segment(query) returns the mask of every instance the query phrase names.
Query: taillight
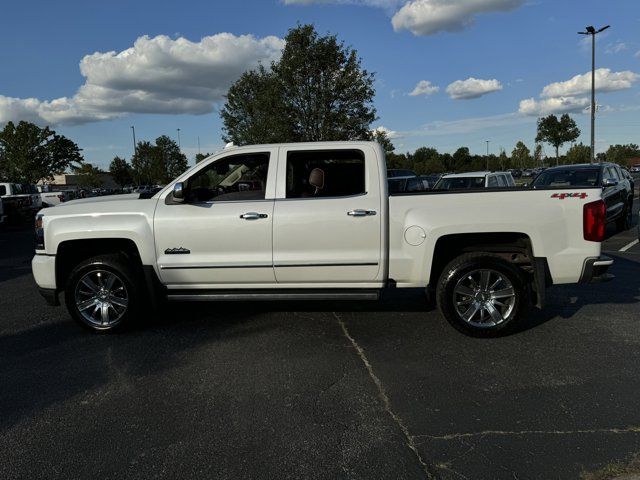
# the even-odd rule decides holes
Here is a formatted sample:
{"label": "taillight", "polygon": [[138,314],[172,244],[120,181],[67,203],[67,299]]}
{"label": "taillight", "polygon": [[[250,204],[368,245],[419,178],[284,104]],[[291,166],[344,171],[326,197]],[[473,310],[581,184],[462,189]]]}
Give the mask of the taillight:
{"label": "taillight", "polygon": [[65,195],[61,194],[56,196],[59,198],[60,202],[64,202],[65,200],[64,196]]}
{"label": "taillight", "polygon": [[583,208],[583,231],[584,239],[588,241],[601,242],[604,240],[606,229],[606,204],[601,200],[585,204]]}

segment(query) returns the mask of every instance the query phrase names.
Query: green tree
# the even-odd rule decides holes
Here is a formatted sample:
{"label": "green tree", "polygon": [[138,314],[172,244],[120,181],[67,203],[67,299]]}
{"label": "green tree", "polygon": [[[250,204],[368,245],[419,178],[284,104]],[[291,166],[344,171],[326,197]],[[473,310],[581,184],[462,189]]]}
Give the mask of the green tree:
{"label": "green tree", "polygon": [[471,159],[470,152],[468,147],[461,147],[456,150],[452,156],[453,162],[448,170],[455,172],[459,172],[468,170],[470,163]]}
{"label": "green tree", "polygon": [[349,140],[370,138],[370,124],[377,118],[373,100],[375,92],[373,87],[374,75],[363,69],[355,50],[347,47],[333,35],[319,36],[312,25],[300,25],[288,31],[282,56],[277,62],[272,62],[270,71],[262,67],[246,73],[229,90],[221,114],[225,141],[232,141],[237,144],[298,141]]}
{"label": "green tree", "polygon": [[411,165],[407,168],[411,168],[419,174],[436,173],[442,172],[444,168],[441,161],[441,156],[435,148],[429,147],[420,147],[412,154],[408,158]]}
{"label": "green tree", "polygon": [[73,168],[74,173],[78,176],[77,181],[77,185],[82,188],[93,188],[102,186],[102,181],[100,178],[100,174],[103,173],[100,169],[96,167],[89,163],[84,163],[77,167]]}
{"label": "green tree", "polygon": [[223,123],[223,141],[228,142],[233,142],[238,145],[285,142],[294,140],[293,128],[286,109],[282,86],[274,74],[260,65],[257,70],[245,72],[230,88],[226,96],[226,102],[221,111],[221,116]]}
{"label": "green tree", "polygon": [[395,152],[395,147],[384,130],[377,129],[372,132],[372,140],[378,142],[382,147],[386,155]]}
{"label": "green tree", "polygon": [[589,163],[590,159],[590,146],[580,143],[572,146],[567,152],[565,156],[564,163],[569,164]]}
{"label": "green tree", "polygon": [[131,184],[133,180],[132,173],[132,169],[125,159],[124,159],[116,155],[110,164],[109,170],[115,182],[122,187]]}
{"label": "green tree", "polygon": [[537,131],[536,142],[547,142],[555,148],[556,154],[556,164],[558,164],[559,158],[559,148],[565,143],[574,141],[580,136],[580,131],[575,122],[568,114],[563,114],[559,120],[554,114],[549,115],[549,116],[539,119],[537,125]]}
{"label": "green tree", "polygon": [[543,148],[541,144],[540,143],[536,143],[533,157],[535,166],[538,167],[542,167],[544,162],[543,155]]}
{"label": "green tree", "polygon": [[164,135],[157,138],[155,142],[158,153],[161,159],[161,172],[158,183],[166,184],[180,175],[188,169],[188,161],[186,156],[181,152],[177,143],[169,137]]}
{"label": "green tree", "polygon": [[531,158],[530,150],[528,148],[522,141],[518,141],[515,146],[512,152],[511,156],[513,164],[519,168],[526,168],[530,164]]}
{"label": "green tree", "polygon": [[50,179],[56,174],[62,173],[69,167],[79,166],[83,160],[79,147],[72,141],[47,127],[42,128],[30,122],[20,121],[16,126],[13,122],[9,122],[0,133],[0,177],[12,182],[34,184],[41,180]]}
{"label": "green tree", "polygon": [[202,153],[198,153],[197,155],[196,153],[195,160],[196,164],[209,157],[210,155],[211,157],[211,153],[207,153],[203,154]]}
{"label": "green tree", "polygon": [[608,161],[617,163],[621,165],[627,165],[627,160],[635,158],[636,159],[640,157],[640,147],[636,144],[626,144],[624,145],[618,144],[609,146],[606,152],[606,160]]}
{"label": "green tree", "polygon": [[172,180],[184,172],[188,167],[188,162],[186,157],[180,150],[176,142],[167,136],[164,135],[157,138],[154,145],[147,141],[138,142],[135,155],[133,156],[131,164],[132,168],[134,181],[138,184],[165,184]]}

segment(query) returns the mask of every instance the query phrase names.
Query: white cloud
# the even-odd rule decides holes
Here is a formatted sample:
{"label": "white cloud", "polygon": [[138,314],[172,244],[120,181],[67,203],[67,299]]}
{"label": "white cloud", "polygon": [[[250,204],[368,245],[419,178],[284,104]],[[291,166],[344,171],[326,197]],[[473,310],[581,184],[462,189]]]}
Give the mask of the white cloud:
{"label": "white cloud", "polygon": [[404,136],[433,136],[456,135],[462,135],[478,131],[511,126],[517,124],[523,124],[530,123],[532,120],[528,117],[514,113],[508,113],[482,117],[473,117],[456,120],[446,121],[434,121],[423,125],[421,129],[402,133]]}
{"label": "white cloud", "polygon": [[539,100],[532,98],[522,100],[519,105],[519,113],[529,116],[542,116],[551,114],[568,113],[578,113],[583,111],[590,103],[589,99],[585,97],[556,97]]}
{"label": "white cloud", "polygon": [[183,38],[172,39],[163,35],[151,38],[147,36],[139,37],[131,48],[120,52],[95,53],[84,57],[80,63],[80,70],[86,81],[73,97],[64,97],[52,100],[22,99],[0,96],[0,122],[25,119],[42,124],[76,124],[108,119],[131,113],[200,114],[211,112],[215,102],[221,101],[229,86],[246,70],[257,66],[260,62],[267,63],[278,58],[284,45],[283,40],[273,36],[258,39],[251,35],[236,36],[228,32],[205,37],[198,42],[193,42]]}
{"label": "white cloud", "polygon": [[605,50],[605,53],[612,54],[620,53],[621,52],[627,49],[627,45],[623,42],[619,41],[619,42],[608,44]]}
{"label": "white cloud", "polygon": [[440,88],[438,86],[432,85],[430,81],[422,80],[417,83],[413,91],[408,94],[411,96],[416,96],[423,95],[427,96],[432,94],[438,92]]}
{"label": "white cloud", "polygon": [[[531,116],[538,116],[562,113],[577,113],[584,112],[586,107],[590,106],[590,101],[587,96],[591,90],[591,71],[587,73],[575,76],[569,80],[550,84],[544,87],[538,100],[531,98],[520,101],[519,113]],[[595,71],[595,84],[597,92],[609,92],[627,89],[640,79],[640,75],[630,71],[613,72],[609,69],[602,68]],[[602,112],[608,111],[608,107],[601,107]]]}
{"label": "white cloud", "polygon": [[478,79],[471,77],[465,80],[458,80],[453,82],[447,86],[446,91],[452,99],[472,99],[497,91],[502,90],[503,86],[497,79]]}
{"label": "white cloud", "polygon": [[382,125],[377,127],[372,130],[372,133],[380,132],[384,132],[386,134],[387,138],[392,139],[401,138],[402,136],[399,132],[392,130],[389,129]]}
{"label": "white cloud", "polygon": [[[553,83],[544,87],[540,97],[547,98],[585,95],[591,91],[591,71],[581,75],[577,75],[566,81]],[[640,75],[630,71],[613,72],[609,69],[604,68],[596,69],[595,76],[595,81],[596,91],[603,92],[609,92],[631,88],[632,84],[640,79]]]}
{"label": "white cloud", "polygon": [[473,24],[476,16],[484,13],[509,11],[519,7],[524,4],[524,0],[458,0],[454,1],[440,0],[410,0],[392,17],[392,25],[396,31],[408,30],[417,35],[431,35],[442,31],[453,32],[462,30]]}
{"label": "white cloud", "polygon": [[397,7],[404,3],[407,0],[283,0],[284,5],[301,5],[324,4],[340,4],[355,5],[385,8],[392,8]]}

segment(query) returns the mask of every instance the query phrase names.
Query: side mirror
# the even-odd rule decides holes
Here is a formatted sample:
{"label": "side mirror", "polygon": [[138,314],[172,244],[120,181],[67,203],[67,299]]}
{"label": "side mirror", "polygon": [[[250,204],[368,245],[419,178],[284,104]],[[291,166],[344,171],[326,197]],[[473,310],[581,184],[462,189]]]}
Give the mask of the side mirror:
{"label": "side mirror", "polygon": [[607,188],[608,187],[613,187],[618,185],[618,181],[614,179],[610,178],[608,178],[603,180],[603,187]]}
{"label": "side mirror", "polygon": [[183,182],[179,182],[174,185],[173,192],[173,199],[176,201],[181,202],[184,200],[185,192],[184,188],[184,184]]}

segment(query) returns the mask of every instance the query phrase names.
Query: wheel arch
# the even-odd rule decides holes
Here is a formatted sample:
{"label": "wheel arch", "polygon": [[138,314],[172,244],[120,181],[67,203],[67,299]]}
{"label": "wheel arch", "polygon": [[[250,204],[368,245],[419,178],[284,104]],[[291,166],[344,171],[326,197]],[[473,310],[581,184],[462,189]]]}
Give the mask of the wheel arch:
{"label": "wheel arch", "polygon": [[552,283],[546,258],[534,257],[531,237],[525,233],[521,232],[485,232],[481,233],[471,233],[449,234],[439,237],[435,244],[430,269],[428,273],[429,283],[427,289],[432,294],[446,265],[455,258],[466,253],[479,252],[490,253],[501,257],[522,269],[529,279],[537,297],[536,304],[541,307],[544,303],[544,296],[545,288]]}
{"label": "wheel arch", "polygon": [[58,245],[56,255],[56,284],[60,290],[64,289],[70,274],[79,263],[87,259],[98,255],[107,254],[122,254],[132,266],[137,274],[142,275],[143,273],[141,256],[137,246],[133,240],[126,238],[94,238],[90,239],[67,240],[62,242]]}

